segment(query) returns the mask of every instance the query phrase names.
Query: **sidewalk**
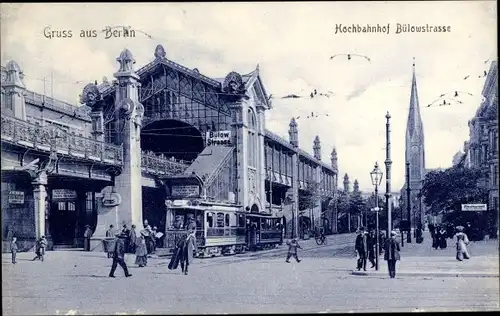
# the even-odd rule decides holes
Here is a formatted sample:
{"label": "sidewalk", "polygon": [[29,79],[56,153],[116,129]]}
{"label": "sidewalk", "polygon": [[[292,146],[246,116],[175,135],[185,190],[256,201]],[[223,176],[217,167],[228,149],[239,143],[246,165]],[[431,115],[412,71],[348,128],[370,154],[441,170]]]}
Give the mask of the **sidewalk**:
{"label": "sidewalk", "polygon": [[[401,261],[398,261],[396,269],[396,275],[403,276],[422,276],[445,277],[499,277],[499,263],[498,240],[490,240],[471,242],[468,247],[471,258],[461,262],[456,260],[456,250],[454,241],[450,239],[447,240],[447,248],[434,250],[431,246],[432,241],[428,232],[424,232],[424,242],[420,244],[413,243],[409,244],[405,242],[404,247],[401,247]],[[349,270],[350,275],[375,276],[387,276],[388,272],[387,264],[382,254],[379,259],[379,270],[370,269],[371,264],[368,261],[368,271],[361,271]]]}

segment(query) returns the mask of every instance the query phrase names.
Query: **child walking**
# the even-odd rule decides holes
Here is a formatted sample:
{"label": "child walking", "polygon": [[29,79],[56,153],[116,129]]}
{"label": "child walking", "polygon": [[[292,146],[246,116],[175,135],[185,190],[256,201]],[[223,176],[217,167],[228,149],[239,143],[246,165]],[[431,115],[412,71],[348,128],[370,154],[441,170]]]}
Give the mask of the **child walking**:
{"label": "child walking", "polygon": [[298,262],[302,261],[298,259],[297,250],[299,247],[301,250],[301,246],[298,243],[295,237],[291,241],[287,242],[287,244],[289,247],[287,256],[286,261],[288,263],[290,263],[289,259],[293,256],[296,260]]}
{"label": "child walking", "polygon": [[40,259],[43,263],[44,259],[45,250],[47,246],[47,241],[45,237],[46,236],[41,236],[41,238],[37,241],[36,246],[36,254],[35,259],[34,257],[32,261],[35,261],[36,259]]}
{"label": "child walking", "polygon": [[17,243],[16,244],[17,239],[16,237],[12,237],[11,243],[10,245],[12,257],[12,263],[15,264],[17,263],[16,258],[16,256],[18,248]]}

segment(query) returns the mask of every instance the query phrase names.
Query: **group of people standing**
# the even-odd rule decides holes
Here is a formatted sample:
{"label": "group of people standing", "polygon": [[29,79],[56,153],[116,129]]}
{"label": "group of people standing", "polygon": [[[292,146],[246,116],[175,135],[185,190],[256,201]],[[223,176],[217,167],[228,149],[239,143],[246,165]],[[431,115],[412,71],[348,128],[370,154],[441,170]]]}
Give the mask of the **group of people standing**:
{"label": "group of people standing", "polygon": [[135,263],[140,267],[146,267],[148,262],[148,257],[155,253],[156,249],[156,239],[161,237],[161,233],[158,233],[156,227],[151,228],[151,227],[146,219],[144,222],[144,228],[140,231],[138,237],[136,233],[136,226],[132,225],[130,229],[125,224],[119,233],[116,233],[112,224],[106,233],[106,237],[115,237],[113,249],[108,249],[108,258],[113,258],[113,264],[109,276],[113,277],[118,264],[122,267],[127,277],[131,276],[124,260],[125,253],[135,253],[136,257]]}
{"label": "group of people standing", "polygon": [[[377,243],[377,239],[375,231],[366,232],[364,227],[361,227],[357,232],[357,237],[355,243],[355,249],[358,256],[357,264],[357,268],[358,272],[362,267],[365,272],[366,270],[367,259],[372,264],[371,268],[375,268],[375,256]],[[383,253],[384,249],[385,237],[382,231],[379,235],[379,255]]]}
{"label": "group of people standing", "polygon": [[[439,228],[429,225],[429,227],[432,239],[432,247],[435,249],[443,249],[447,248],[447,238],[456,238],[455,246],[456,244],[456,260],[461,261],[464,259],[469,259],[470,255],[466,246],[470,243],[469,238],[466,232],[464,232],[465,228],[463,226],[459,226],[455,227],[456,234],[450,237],[450,231],[447,227],[443,226],[439,227]],[[471,230],[468,222],[468,229],[469,235]]]}
{"label": "group of people standing", "polygon": [[447,243],[448,233],[445,227],[443,226],[439,227],[435,227],[430,225],[430,227],[429,227],[432,240],[432,247],[435,249],[443,249],[447,248]]}
{"label": "group of people standing", "polygon": [[[358,272],[362,267],[365,272],[368,259],[372,265],[371,268],[375,267],[376,252],[377,240],[375,232],[372,229],[369,233],[365,231],[364,227],[361,227],[358,231],[355,243],[355,248],[357,255],[357,268]],[[379,237],[379,256],[383,251],[384,255],[384,258],[388,263],[389,274],[391,278],[395,278],[396,270],[396,261],[400,259],[400,246],[396,238],[397,232],[392,231],[389,239],[386,240],[383,235]]]}

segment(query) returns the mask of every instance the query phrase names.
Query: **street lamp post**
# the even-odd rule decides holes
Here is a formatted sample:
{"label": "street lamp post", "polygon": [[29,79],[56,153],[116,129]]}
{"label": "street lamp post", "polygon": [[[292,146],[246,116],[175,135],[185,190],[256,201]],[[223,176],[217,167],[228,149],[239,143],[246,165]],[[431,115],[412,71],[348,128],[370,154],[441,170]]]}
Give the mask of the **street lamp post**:
{"label": "street lamp post", "polygon": [[376,162],[373,170],[370,174],[371,179],[372,183],[375,187],[375,208],[373,209],[376,213],[376,253],[375,257],[376,261],[376,265],[375,266],[377,271],[378,271],[379,265],[379,218],[378,195],[378,187],[381,183],[383,174],[382,171],[380,171],[379,167],[378,162]]}
{"label": "street lamp post", "polygon": [[391,117],[388,111],[385,117],[386,117],[386,158],[385,162],[386,170],[386,191],[385,195],[386,199],[387,219],[387,224],[388,224],[386,236],[388,240],[390,237],[390,233],[392,230],[392,214],[391,191],[391,167],[392,163],[391,156],[390,128],[390,119]]}

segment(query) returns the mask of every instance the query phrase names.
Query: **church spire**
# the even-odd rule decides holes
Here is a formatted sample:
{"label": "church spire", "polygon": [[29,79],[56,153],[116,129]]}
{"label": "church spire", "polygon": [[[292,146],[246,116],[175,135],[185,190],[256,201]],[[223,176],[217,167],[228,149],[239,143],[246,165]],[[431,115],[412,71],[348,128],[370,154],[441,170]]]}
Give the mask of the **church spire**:
{"label": "church spire", "polygon": [[412,71],[412,82],[411,86],[409,110],[406,132],[405,160],[410,162],[410,169],[415,181],[420,181],[425,172],[425,158],[424,135],[422,119],[420,112],[417,87],[415,63],[415,58],[413,58]]}
{"label": "church spire", "polygon": [[420,113],[417,86],[415,66],[415,58],[413,58],[412,71],[412,81],[410,98],[410,102],[406,133],[407,141],[410,141],[412,143],[423,143],[423,128],[422,119]]}

